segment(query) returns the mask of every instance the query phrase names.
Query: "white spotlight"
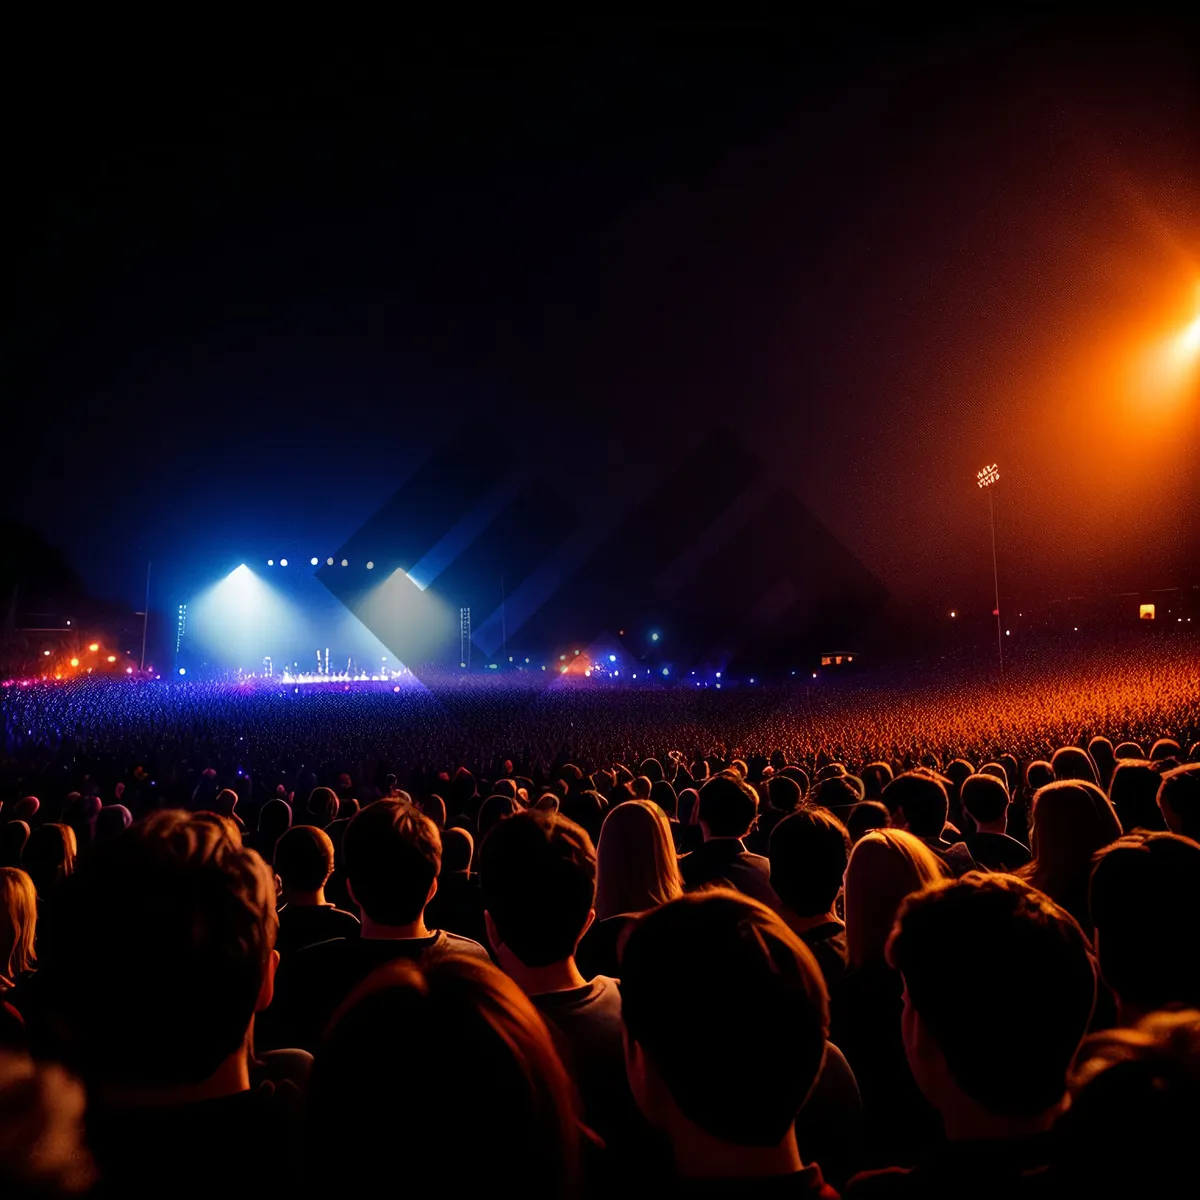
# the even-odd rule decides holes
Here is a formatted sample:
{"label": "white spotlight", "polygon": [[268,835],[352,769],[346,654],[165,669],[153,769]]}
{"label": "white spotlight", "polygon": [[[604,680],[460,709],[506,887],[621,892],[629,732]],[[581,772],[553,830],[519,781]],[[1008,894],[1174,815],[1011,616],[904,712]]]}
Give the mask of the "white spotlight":
{"label": "white spotlight", "polygon": [[283,568],[288,566],[288,560],[285,558],[280,558],[280,564]]}
{"label": "white spotlight", "polygon": [[374,562],[369,560],[366,564],[366,569],[370,570],[374,570]]}
{"label": "white spotlight", "polygon": [[310,562],[312,566],[317,566],[319,563],[319,559],[315,556],[311,558]]}

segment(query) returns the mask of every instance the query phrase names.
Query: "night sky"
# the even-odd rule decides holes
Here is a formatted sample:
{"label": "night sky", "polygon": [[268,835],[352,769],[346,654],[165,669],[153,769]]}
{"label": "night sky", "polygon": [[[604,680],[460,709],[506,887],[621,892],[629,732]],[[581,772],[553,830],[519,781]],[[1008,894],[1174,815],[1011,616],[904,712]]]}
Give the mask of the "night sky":
{"label": "night sky", "polygon": [[1122,582],[1174,584],[1198,561],[1200,404],[1195,393],[1148,399],[1129,381],[1138,353],[1195,317],[1200,270],[1200,129],[1195,46],[1181,29],[1002,27],[955,35],[846,29],[785,35],[772,31],[418,45],[293,63],[269,58],[48,59],[26,98],[9,157],[20,216],[8,226],[16,301],[3,346],[8,412],[6,509],[63,548],[95,593],[137,604],[148,558],[161,565],[163,609],[234,556],[277,542],[331,553],[436,445],[462,422],[488,415],[589,514],[629,505],[717,425],[730,424],[898,597],[990,601],[990,545],[975,470],[1000,462],[1000,550],[1009,587],[1033,598]]}

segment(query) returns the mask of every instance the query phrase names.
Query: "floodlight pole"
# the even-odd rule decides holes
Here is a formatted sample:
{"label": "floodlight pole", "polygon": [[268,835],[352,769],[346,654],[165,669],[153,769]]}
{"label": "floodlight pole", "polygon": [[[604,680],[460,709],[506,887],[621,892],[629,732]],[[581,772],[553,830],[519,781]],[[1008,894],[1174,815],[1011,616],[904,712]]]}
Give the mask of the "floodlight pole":
{"label": "floodlight pole", "polygon": [[999,668],[1002,677],[1003,671],[1003,651],[1002,626],[998,586],[998,578],[993,489],[989,486],[987,490],[989,498],[989,507],[991,531],[996,615],[998,644]]}
{"label": "floodlight pole", "polygon": [[151,564],[148,560],[147,569],[144,610],[143,614],[143,634],[139,672],[144,674],[145,664],[149,605]]}

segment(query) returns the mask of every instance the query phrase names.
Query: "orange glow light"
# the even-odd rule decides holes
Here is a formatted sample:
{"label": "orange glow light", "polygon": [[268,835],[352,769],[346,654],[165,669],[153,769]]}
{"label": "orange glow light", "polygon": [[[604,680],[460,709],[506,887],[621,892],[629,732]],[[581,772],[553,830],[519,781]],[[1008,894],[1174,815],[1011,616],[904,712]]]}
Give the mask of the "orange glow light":
{"label": "orange glow light", "polygon": [[99,643],[91,643],[88,648],[90,652],[94,652],[98,651],[99,647]]}
{"label": "orange glow light", "polygon": [[79,659],[74,657],[70,659],[70,666],[75,667],[79,667]]}
{"label": "orange glow light", "polygon": [[109,655],[107,658],[107,662],[112,663],[116,662],[116,655]]}

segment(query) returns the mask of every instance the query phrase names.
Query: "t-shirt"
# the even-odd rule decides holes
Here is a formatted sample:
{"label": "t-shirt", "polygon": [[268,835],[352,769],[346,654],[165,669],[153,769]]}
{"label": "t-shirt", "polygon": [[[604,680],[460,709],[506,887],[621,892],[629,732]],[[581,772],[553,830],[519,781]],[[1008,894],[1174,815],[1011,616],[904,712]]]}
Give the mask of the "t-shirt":
{"label": "t-shirt", "polygon": [[253,1197],[294,1194],[300,1183],[300,1094],[293,1086],[264,1084],[259,1089],[190,1104],[106,1109],[92,1104],[87,1113],[87,1136],[102,1176],[94,1196]]}
{"label": "t-shirt", "polygon": [[473,940],[486,947],[486,931],[482,893],[477,876],[471,878],[464,872],[443,872],[439,877],[437,891],[427,907],[425,918],[428,924]]}
{"label": "t-shirt", "polygon": [[350,992],[376,968],[402,958],[426,963],[452,954],[491,962],[487,952],[479,943],[444,931],[436,931],[424,938],[399,939],[343,938],[329,940],[298,951],[289,962],[281,962],[276,978],[275,995],[271,1007],[256,1020],[256,1049],[299,1048],[314,1051],[331,1017]]}
{"label": "t-shirt", "polygon": [[976,863],[988,870],[1000,872],[1012,872],[1025,865],[1031,860],[1031,853],[1027,846],[1006,834],[986,832],[977,832],[966,841]]}
{"label": "t-shirt", "polygon": [[828,988],[832,988],[846,973],[848,961],[848,947],[845,926],[842,921],[830,921],[803,931],[799,935],[812,952],[822,970]]}
{"label": "t-shirt", "polygon": [[832,989],[830,998],[831,1040],[842,1050],[854,1073],[862,1096],[865,1115],[865,1144],[864,1161],[868,1166],[913,1165],[941,1138],[941,1118],[920,1093],[907,1061],[902,1036],[903,982],[899,973],[880,963],[851,971]]}
{"label": "t-shirt", "polygon": [[1049,1168],[1053,1159],[1054,1133],[1043,1133],[1021,1138],[945,1143],[913,1168],[892,1168],[860,1174],[848,1184],[843,1194],[851,1200],[863,1200],[913,1197],[930,1198],[971,1196],[988,1200],[1033,1199],[1057,1194]]}
{"label": "t-shirt", "polygon": [[531,996],[532,1001],[545,1018],[560,1054],[579,1091],[584,1121],[608,1142],[621,1137],[635,1119],[636,1109],[625,1074],[619,980],[598,974],[583,987]]}
{"label": "t-shirt", "polygon": [[335,938],[358,938],[360,930],[360,923],[357,917],[331,904],[316,906],[298,906],[292,902],[280,910],[276,948],[282,957],[295,953],[309,946]]}

